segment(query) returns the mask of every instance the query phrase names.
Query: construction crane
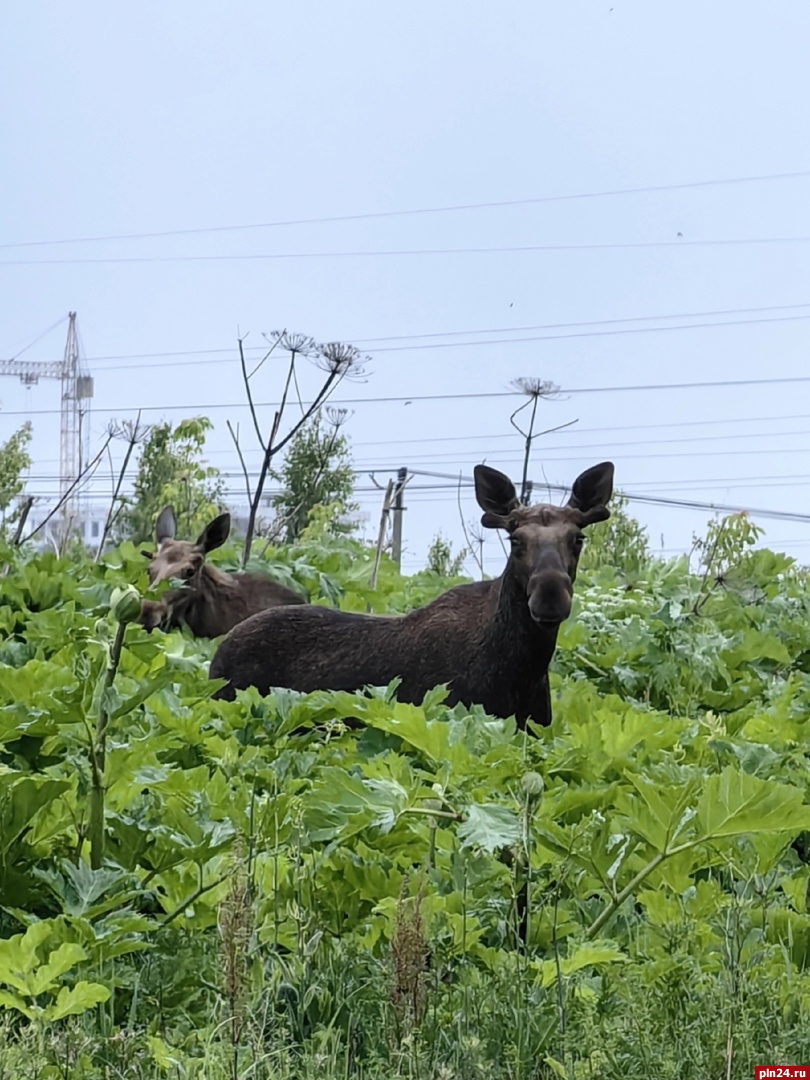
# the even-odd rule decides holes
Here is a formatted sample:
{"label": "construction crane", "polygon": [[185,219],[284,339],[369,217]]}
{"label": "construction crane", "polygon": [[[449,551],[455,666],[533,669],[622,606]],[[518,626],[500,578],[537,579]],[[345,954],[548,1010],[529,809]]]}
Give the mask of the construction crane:
{"label": "construction crane", "polygon": [[89,403],[93,396],[93,380],[80,355],[75,311],[68,314],[68,330],[63,359],[59,361],[0,360],[0,376],[17,376],[25,386],[36,385],[40,378],[60,379],[61,383],[60,489],[61,514],[65,530],[72,529],[79,521],[79,494],[76,483],[89,456]]}

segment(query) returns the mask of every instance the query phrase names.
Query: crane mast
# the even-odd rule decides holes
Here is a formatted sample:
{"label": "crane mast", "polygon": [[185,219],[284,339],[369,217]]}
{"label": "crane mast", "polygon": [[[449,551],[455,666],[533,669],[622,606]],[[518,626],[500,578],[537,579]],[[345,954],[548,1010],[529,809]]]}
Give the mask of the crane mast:
{"label": "crane mast", "polygon": [[60,432],[60,496],[63,533],[75,527],[80,515],[80,496],[76,482],[87,463],[89,442],[89,403],[93,396],[93,380],[82,361],[80,354],[75,312],[70,312],[68,318],[68,332],[62,361],[46,361],[0,360],[0,376],[16,376],[27,386],[37,384],[40,378],[59,379],[61,383]]}

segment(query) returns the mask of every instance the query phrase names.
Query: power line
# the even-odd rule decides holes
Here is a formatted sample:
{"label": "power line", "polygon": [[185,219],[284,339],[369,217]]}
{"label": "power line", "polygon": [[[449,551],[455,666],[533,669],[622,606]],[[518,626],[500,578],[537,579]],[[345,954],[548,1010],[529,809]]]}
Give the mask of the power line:
{"label": "power line", "polygon": [[[810,376],[787,376],[755,379],[696,381],[691,382],[560,388],[559,393],[567,395],[600,394],[627,392],[650,392],[774,385],[801,384],[810,382]],[[397,395],[379,396],[363,398],[331,399],[329,403],[339,405],[359,405],[408,402],[449,401],[476,399],[514,398],[522,396],[519,391],[493,391],[464,393]],[[125,414],[139,412],[154,412],[185,411],[194,412],[224,409],[242,409],[248,407],[247,402],[212,403],[100,407],[94,405],[93,414]],[[49,415],[60,413],[60,409],[43,409],[45,410],[3,411],[2,416],[18,416]],[[258,408],[278,408],[279,402],[266,401],[253,403]]]}
{"label": "power line", "polygon": [[[507,345],[539,342],[652,333],[790,322],[810,320],[810,314],[766,318],[697,323],[655,327],[629,327],[618,329],[522,337],[500,338],[470,341],[438,342],[417,345],[385,346],[373,349],[374,354],[393,352],[408,352],[429,350],[485,347],[493,345]],[[119,371],[132,369],[139,370],[150,368],[190,367],[236,361],[236,355],[225,358],[187,361],[162,362],[153,364],[122,364],[94,366],[93,371]]]}
{"label": "power line", "polygon": [[707,180],[629,188],[608,189],[600,191],[541,196],[519,199],[448,205],[400,210],[371,212],[282,220],[259,223],[203,227],[66,239],[0,243],[0,249],[63,245],[138,239],[150,239],[213,233],[390,218],[395,217],[488,209],[651,193],[768,181],[805,178],[810,176],[810,171],[789,172]]}
{"label": "power line", "polygon": [[248,261],[263,261],[328,259],[496,254],[514,254],[548,252],[625,250],[757,246],[810,243],[810,236],[785,237],[722,238],[701,240],[647,241],[602,243],[489,246],[461,248],[382,249],[322,252],[292,252],[186,255],[100,257],[51,259],[1,260],[0,266],[69,265],[95,265],[217,262]]}
{"label": "power line", "polygon": [[[497,327],[369,337],[347,335],[346,340],[378,350],[374,342],[412,341],[445,337],[476,336],[486,334],[505,334],[524,333],[536,330],[548,330],[609,325],[624,323],[649,322],[689,318],[703,318],[739,314],[754,314],[773,311],[791,311],[810,307],[810,302],[803,303],[755,306],[727,309],[719,309],[639,316],[585,320],[567,322],[526,325],[515,327]],[[225,347],[121,354],[102,354],[86,358],[89,364],[111,360],[158,359],[186,356],[200,357],[216,354],[229,354],[228,358],[236,356],[235,347]],[[267,345],[252,346],[245,344],[244,352],[267,352]]]}
{"label": "power line", "polygon": [[[810,515],[794,512],[694,500],[670,498],[665,496],[634,493],[627,490],[628,485],[619,488],[629,501],[668,508],[728,513],[748,512],[751,516],[810,523]],[[469,476],[422,469],[408,469],[413,476],[426,479],[430,482],[408,486],[409,497],[420,494],[424,501],[432,501],[423,497],[432,493],[436,494],[474,488],[474,480]],[[534,489],[567,494],[571,486],[544,481],[533,481]],[[367,495],[378,498],[380,489],[376,486],[357,486],[355,493],[360,496]],[[224,497],[244,498],[244,489],[239,486],[224,488]],[[798,479],[809,474],[798,474],[794,477],[789,475],[782,477],[753,477],[752,481],[782,478],[789,480]],[[88,499],[97,502],[106,502],[110,497],[89,494]],[[38,498],[56,497],[57,492],[35,492]],[[267,489],[262,498],[269,499],[282,489]],[[364,474],[367,470],[354,469],[355,475]],[[429,483],[433,480],[440,480],[444,483]],[[445,501],[442,497],[435,501]]]}
{"label": "power line", "polygon": [[[578,427],[569,429],[571,434],[600,434],[631,431],[658,430],[765,422],[810,419],[809,414],[784,414],[673,422],[649,424],[629,424],[601,427]],[[496,433],[456,436],[437,436],[402,439],[372,440],[352,440],[352,448],[381,446],[386,447],[455,442],[488,442],[516,438],[514,432]],[[206,458],[215,456],[234,455],[233,446],[225,449],[206,450]],[[709,438],[748,438],[748,432],[740,435],[714,436],[707,437],[698,435],[692,437],[696,441],[705,441]],[[259,446],[242,449],[246,458],[253,454],[260,455],[264,452]],[[38,458],[39,465],[57,463],[59,458]],[[759,437],[771,433],[751,433],[752,437]],[[638,440],[640,445],[654,440]],[[672,442],[680,440],[655,440],[665,442]],[[589,444],[595,447],[599,444]],[[774,435],[782,434],[777,431]]]}
{"label": "power line", "polygon": [[[690,500],[681,500],[664,497],[627,494],[628,500],[645,504],[724,513],[747,513],[753,516],[810,523],[810,515],[796,513],[788,511],[779,511],[715,503],[707,503]],[[412,475],[451,480],[456,480],[456,487],[461,483],[467,486],[475,486],[472,478],[464,476],[455,477],[451,474],[411,469]],[[563,494],[570,492],[570,486],[534,480],[533,487],[537,489],[545,489]]]}
{"label": "power line", "polygon": [[[694,451],[662,453],[647,453],[617,454],[603,447],[593,447],[601,457],[610,452],[611,459],[618,463],[652,460],[697,458],[704,459],[722,457],[748,456],[753,457],[776,454],[810,454],[810,447],[794,448],[762,448],[754,450],[739,449],[735,450]],[[483,454],[473,454],[467,457],[450,458],[450,462],[457,462],[461,465],[477,464],[483,457],[486,461],[492,461],[505,468],[512,466],[517,468],[522,462],[522,455],[516,449],[511,457],[497,456],[493,453]],[[544,460],[549,464],[568,464],[582,461],[585,455],[581,453],[573,456],[547,456]],[[369,464],[363,467],[363,471],[392,472],[396,459],[392,457],[373,466]],[[428,454],[421,460],[411,457],[418,464],[431,464],[433,459]]]}
{"label": "power line", "polygon": [[[584,451],[595,451],[603,453],[607,444],[618,461],[633,458],[695,456],[710,457],[733,454],[788,453],[803,452],[791,447],[778,447],[750,450],[708,450],[685,454],[677,452],[664,454],[621,454],[620,448],[652,445],[693,443],[699,441],[720,441],[746,439],[807,436],[810,431],[804,429],[778,432],[762,432],[665,439],[628,440],[621,442],[616,441],[565,445],[550,445],[540,444],[540,452],[544,458],[559,452]],[[514,447],[493,450],[486,449],[482,441],[480,449],[468,447],[459,452],[416,454],[405,454],[410,462],[447,460],[462,461],[471,458],[478,460],[483,454],[488,459],[495,459],[522,460],[522,449]],[[549,458],[549,460],[572,461],[578,458]],[[393,460],[393,454],[385,460]]]}

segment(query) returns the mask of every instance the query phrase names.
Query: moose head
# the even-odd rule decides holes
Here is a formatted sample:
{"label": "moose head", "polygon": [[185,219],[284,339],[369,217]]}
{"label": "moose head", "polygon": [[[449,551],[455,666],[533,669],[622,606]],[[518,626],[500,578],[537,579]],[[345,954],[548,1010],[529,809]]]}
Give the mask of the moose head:
{"label": "moose head", "polygon": [[157,552],[141,551],[150,561],[148,572],[152,587],[167,579],[180,579],[188,587],[194,587],[204,566],[206,554],[224,544],[229,534],[231,521],[228,512],[219,515],[208,524],[194,542],[176,540],[177,523],[172,506],[166,506],[159,514],[156,523],[155,537],[157,546]]}
{"label": "moose head", "polygon": [[485,465],[476,465],[474,472],[476,498],[483,511],[482,524],[488,528],[502,528],[508,533],[511,550],[504,578],[517,595],[526,597],[531,618],[537,625],[555,627],[570,615],[578,561],[585,541],[583,530],[589,525],[609,519],[610,513],[606,505],[613,493],[614,463],[604,462],[584,471],[574,482],[568,503],[560,507],[548,505],[524,506],[520,503],[513,483],[505,474]]}

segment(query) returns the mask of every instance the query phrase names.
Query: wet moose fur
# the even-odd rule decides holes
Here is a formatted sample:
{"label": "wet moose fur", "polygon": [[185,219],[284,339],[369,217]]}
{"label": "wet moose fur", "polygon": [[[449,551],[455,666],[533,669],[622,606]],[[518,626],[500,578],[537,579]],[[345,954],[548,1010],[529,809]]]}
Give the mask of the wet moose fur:
{"label": "wet moose fur", "polygon": [[149,630],[160,627],[166,630],[186,625],[196,637],[214,638],[225,634],[242,621],[258,612],[281,605],[306,604],[302,596],[265,576],[252,573],[226,573],[205,562],[206,554],[224,544],[230,532],[230,515],[224,512],[208,524],[195,542],[176,540],[176,518],[170,505],[162,510],[156,522],[157,552],[142,552],[150,561],[148,573],[153,587],[163,580],[178,578],[184,581],[184,587],[168,590],[159,601],[142,601],[140,623]]}
{"label": "wet moose fur", "polygon": [[276,685],[307,692],[319,689],[354,691],[368,685],[386,685],[396,676],[402,680],[397,692],[398,700],[418,703],[429,689],[441,683],[449,683],[449,704],[480,704],[490,714],[502,717],[514,715],[522,729],[530,717],[540,725],[551,722],[551,705],[547,676],[561,622],[570,614],[574,579],[587,525],[609,518],[606,505],[612,493],[614,467],[608,461],[586,471],[576,479],[567,506],[521,506],[509,477],[483,464],[475,467],[475,487],[484,527],[506,529],[512,548],[505,570],[498,579],[453,588],[428,605],[403,616],[377,616],[348,613],[318,606],[270,610],[251,617],[221,641],[210,665],[210,677],[230,680],[213,696],[233,700],[236,690],[254,686],[263,694]]}

